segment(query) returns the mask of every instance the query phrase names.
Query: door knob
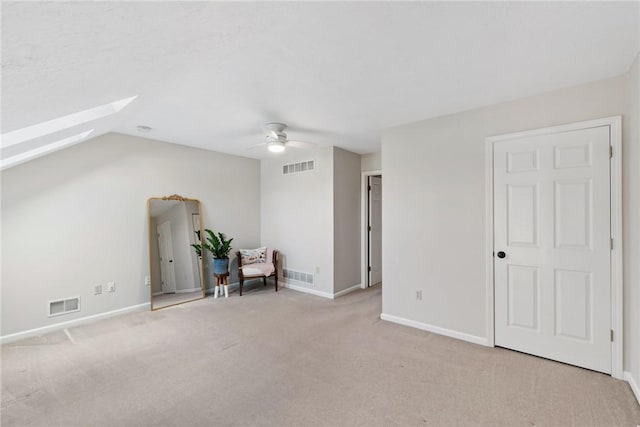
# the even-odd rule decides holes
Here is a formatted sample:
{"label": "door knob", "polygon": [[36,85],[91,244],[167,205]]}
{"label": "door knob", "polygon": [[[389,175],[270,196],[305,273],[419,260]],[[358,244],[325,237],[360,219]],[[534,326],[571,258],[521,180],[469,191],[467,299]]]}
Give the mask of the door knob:
{"label": "door knob", "polygon": [[500,250],[497,254],[497,257],[502,259],[503,258],[507,257],[506,256],[505,252],[501,251]]}
{"label": "door knob", "polygon": [[169,260],[169,263],[172,263],[173,261],[174,260]]}

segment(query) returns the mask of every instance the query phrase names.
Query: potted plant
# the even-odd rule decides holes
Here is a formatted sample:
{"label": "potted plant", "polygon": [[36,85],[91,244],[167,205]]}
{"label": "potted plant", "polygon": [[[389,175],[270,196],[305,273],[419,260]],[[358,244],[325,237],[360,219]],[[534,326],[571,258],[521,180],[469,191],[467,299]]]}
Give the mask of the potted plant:
{"label": "potted plant", "polygon": [[[197,244],[193,244],[189,245],[192,246],[194,248],[197,255],[200,260],[202,260],[202,247],[201,243],[195,243]],[[197,241],[200,242],[201,242],[201,237],[200,230],[196,230],[195,233],[197,237]]]}
{"label": "potted plant", "polygon": [[[227,240],[225,234],[220,232],[216,234],[215,232],[209,229],[204,229],[208,236],[205,241],[200,244],[192,244],[198,255],[201,256],[203,247],[213,255],[213,259],[214,273],[221,275],[228,273],[229,257],[228,257],[231,250],[231,243],[233,238]],[[198,232],[198,238],[200,238],[200,233]]]}

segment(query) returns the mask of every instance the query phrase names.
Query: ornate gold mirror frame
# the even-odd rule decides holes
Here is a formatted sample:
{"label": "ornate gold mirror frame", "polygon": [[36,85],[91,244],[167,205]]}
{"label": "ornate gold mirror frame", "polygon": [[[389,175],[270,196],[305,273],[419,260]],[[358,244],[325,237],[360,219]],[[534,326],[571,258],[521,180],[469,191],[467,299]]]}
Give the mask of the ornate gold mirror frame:
{"label": "ornate gold mirror frame", "polygon": [[176,194],[165,197],[150,197],[147,202],[149,234],[149,255],[150,299],[151,311],[205,298],[205,283],[202,258],[197,250],[192,245],[200,243],[199,238],[203,231],[201,204],[199,200],[187,198]]}

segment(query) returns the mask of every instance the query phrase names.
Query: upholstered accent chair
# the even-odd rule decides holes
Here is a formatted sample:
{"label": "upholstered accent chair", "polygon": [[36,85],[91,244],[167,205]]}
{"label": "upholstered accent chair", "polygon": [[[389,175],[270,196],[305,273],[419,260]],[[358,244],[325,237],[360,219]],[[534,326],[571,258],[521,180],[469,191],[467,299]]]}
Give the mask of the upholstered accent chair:
{"label": "upholstered accent chair", "polygon": [[245,257],[245,263],[243,264],[242,250],[236,253],[238,264],[239,290],[239,295],[242,297],[244,281],[248,279],[257,279],[262,278],[264,286],[267,286],[267,277],[274,277],[275,285],[275,291],[278,292],[278,277],[277,266],[279,251],[267,247],[266,252],[266,258],[263,262],[259,259],[255,262],[246,263],[248,259],[254,261],[253,257],[249,258]]}

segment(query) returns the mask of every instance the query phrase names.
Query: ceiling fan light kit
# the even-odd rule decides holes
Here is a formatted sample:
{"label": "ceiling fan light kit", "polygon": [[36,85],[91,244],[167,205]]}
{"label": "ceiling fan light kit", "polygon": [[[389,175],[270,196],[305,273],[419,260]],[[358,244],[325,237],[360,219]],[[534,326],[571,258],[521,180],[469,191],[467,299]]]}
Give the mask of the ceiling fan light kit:
{"label": "ceiling fan light kit", "polygon": [[268,144],[268,150],[272,152],[277,153],[281,152],[285,150],[285,146],[283,142],[278,140],[274,140]]}
{"label": "ceiling fan light kit", "polygon": [[275,153],[279,153],[284,151],[287,145],[298,148],[308,149],[316,147],[316,144],[298,141],[294,141],[288,140],[287,135],[284,131],[287,127],[287,124],[272,122],[264,125],[264,130],[266,134],[266,142],[247,147],[250,149],[266,145],[269,151]]}

